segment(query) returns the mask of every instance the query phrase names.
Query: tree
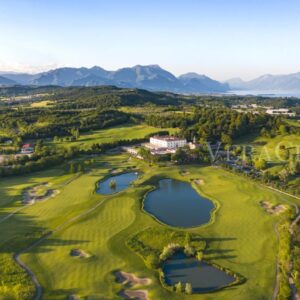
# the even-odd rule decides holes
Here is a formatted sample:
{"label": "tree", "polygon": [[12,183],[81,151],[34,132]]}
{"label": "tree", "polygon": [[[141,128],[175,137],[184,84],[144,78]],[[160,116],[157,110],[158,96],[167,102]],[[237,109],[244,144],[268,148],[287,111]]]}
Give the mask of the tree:
{"label": "tree", "polygon": [[254,161],[254,165],[256,169],[261,170],[263,170],[267,168],[267,164],[266,160],[262,159],[258,159]]}
{"label": "tree", "polygon": [[197,260],[202,261],[204,256],[204,253],[202,251],[198,251],[196,255]]}
{"label": "tree", "polygon": [[284,125],[280,125],[279,128],[279,134],[283,135],[288,133],[288,128],[289,130],[288,126]]}
{"label": "tree", "polygon": [[13,146],[20,147],[22,144],[22,138],[20,136],[16,136],[18,137],[14,138],[13,144],[15,145]]}
{"label": "tree", "polygon": [[183,289],[182,283],[179,281],[179,282],[175,284],[175,289],[176,293],[182,293]]}
{"label": "tree", "polygon": [[191,240],[191,238],[189,232],[186,232],[185,237],[185,245],[189,245]]}
{"label": "tree", "polygon": [[280,179],[281,179],[282,182],[286,183],[288,178],[290,174],[288,169],[282,169],[278,174]]}
{"label": "tree", "polygon": [[221,142],[226,145],[232,145],[232,138],[227,134],[222,133],[221,138]]}
{"label": "tree", "polygon": [[171,159],[171,160],[180,164],[181,163],[183,163],[187,161],[188,159],[187,154],[182,148],[178,148],[174,154],[172,154]]}
{"label": "tree", "polygon": [[76,141],[79,137],[81,135],[79,133],[79,129],[77,128],[72,128],[70,132],[71,132],[71,134]]}
{"label": "tree", "polygon": [[80,163],[81,164],[78,164],[77,168],[77,172],[84,172],[84,164]]}
{"label": "tree", "polygon": [[115,180],[111,180],[109,184],[110,188],[112,189],[116,189],[116,187],[117,185]]}
{"label": "tree", "polygon": [[295,158],[297,157],[291,157],[289,161],[289,167],[288,165],[289,171],[292,173],[290,174],[296,175],[300,173],[300,161]]}
{"label": "tree", "polygon": [[35,145],[35,152],[40,152],[42,150],[43,142],[43,141],[39,139],[39,141],[38,139]]}
{"label": "tree", "polygon": [[74,174],[72,173],[76,173],[76,165],[73,163],[70,164],[69,173]]}
{"label": "tree", "polygon": [[185,244],[184,252],[187,256],[192,257],[190,256],[194,256],[195,252],[195,249],[188,244],[186,246]]}
{"label": "tree", "polygon": [[148,255],[145,260],[145,265],[146,263],[147,267],[154,269],[158,268],[159,264],[159,261],[156,255],[152,253]]}
{"label": "tree", "polygon": [[191,283],[186,283],[185,288],[185,292],[186,294],[190,295],[194,292],[193,291]]}

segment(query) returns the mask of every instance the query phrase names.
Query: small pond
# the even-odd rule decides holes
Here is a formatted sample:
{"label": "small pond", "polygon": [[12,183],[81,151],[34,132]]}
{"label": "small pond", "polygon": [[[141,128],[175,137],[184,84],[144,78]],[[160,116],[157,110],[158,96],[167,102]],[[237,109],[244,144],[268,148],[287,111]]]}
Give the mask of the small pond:
{"label": "small pond", "polygon": [[158,188],[147,195],[144,201],[144,210],[154,216],[160,221],[170,226],[187,228],[191,227],[195,227],[209,222],[214,205],[211,201],[203,197],[196,192],[189,183],[170,179],[164,179],[159,181]]}
{"label": "small pond", "polygon": [[204,293],[214,291],[226,286],[234,282],[235,278],[223,271],[203,261],[199,261],[193,257],[187,257],[184,253],[180,252],[164,262],[163,267],[163,271],[165,275],[165,281],[167,285],[173,286],[180,281],[182,283],[190,283],[193,289],[193,293]]}
{"label": "small pond", "polygon": [[[114,176],[112,176],[103,181],[99,182],[98,185],[96,192],[99,194],[107,195],[116,193],[128,188],[129,185],[138,178],[139,174],[136,172],[128,172],[130,173],[125,173]],[[112,181],[115,182],[115,186],[112,187],[111,184]]]}

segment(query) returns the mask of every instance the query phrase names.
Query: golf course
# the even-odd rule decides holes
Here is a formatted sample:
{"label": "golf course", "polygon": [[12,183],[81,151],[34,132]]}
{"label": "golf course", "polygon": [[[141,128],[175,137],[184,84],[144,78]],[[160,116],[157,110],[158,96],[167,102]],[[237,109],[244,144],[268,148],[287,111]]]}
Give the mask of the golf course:
{"label": "golf course", "polygon": [[[117,282],[115,272],[120,271],[129,272],[139,277],[151,279],[151,284],[137,287],[146,290],[150,299],[270,299],[276,282],[276,263],[278,248],[278,243],[274,230],[275,225],[285,214],[268,214],[260,205],[261,200],[274,204],[289,205],[290,197],[275,192],[242,177],[212,166],[166,166],[150,165],[146,162],[134,159],[125,154],[96,156],[87,166],[84,172],[73,174],[67,174],[63,166],[25,176],[2,179],[0,185],[1,205],[1,259],[2,263],[0,293],[2,299],[31,299],[36,291],[31,277],[13,261],[13,256],[19,253],[19,258],[32,272],[40,285],[43,299],[68,299],[72,294],[81,299],[121,299],[121,293],[124,288],[122,284]],[[145,264],[141,255],[130,248],[127,243],[132,237],[145,230],[149,230],[148,238],[151,243],[151,232],[162,232],[161,243],[155,247],[163,247],[170,242],[170,232],[182,232],[200,236],[205,243],[204,258],[206,262],[218,265],[244,278],[242,283],[211,293],[187,295],[173,293],[161,286],[159,272]],[[165,225],[143,210],[144,197],[157,185],[159,180],[168,178],[189,183],[200,195],[215,203],[209,222],[197,227],[182,229]],[[96,192],[98,183],[114,174],[126,173],[133,170],[139,173],[139,177],[124,190],[110,195],[102,195]],[[20,208],[24,190],[29,187],[38,186],[43,183],[58,191],[54,197],[26,206],[15,214],[10,214]],[[79,258],[69,254],[75,249],[79,249],[86,254]],[[12,215],[8,218],[2,220],[8,214]],[[138,289],[134,286],[127,289]]]}

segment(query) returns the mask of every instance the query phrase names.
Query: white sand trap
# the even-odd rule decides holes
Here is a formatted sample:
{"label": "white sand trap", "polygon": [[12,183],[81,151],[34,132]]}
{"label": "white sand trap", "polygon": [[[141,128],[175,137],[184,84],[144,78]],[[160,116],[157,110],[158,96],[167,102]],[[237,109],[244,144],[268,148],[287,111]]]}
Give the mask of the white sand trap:
{"label": "white sand trap", "polygon": [[134,286],[137,285],[148,285],[151,283],[151,279],[147,278],[140,278],[131,273],[123,272],[124,271],[119,271],[114,275],[116,275],[118,282],[123,284],[124,285]]}
{"label": "white sand trap", "polygon": [[72,249],[70,252],[70,254],[72,257],[87,258],[91,256],[90,254],[81,249]]}
{"label": "white sand trap", "polygon": [[275,206],[271,203],[267,201],[261,201],[260,204],[267,213],[272,214],[278,215],[282,213],[287,210],[287,206],[282,204],[276,205]]}
{"label": "white sand trap", "polygon": [[204,184],[204,180],[202,179],[195,179],[194,182],[198,185],[200,186]]}
{"label": "white sand trap", "polygon": [[150,300],[149,296],[148,295],[148,291],[146,290],[125,290],[121,295],[124,299],[128,299],[143,300]]}
{"label": "white sand trap", "polygon": [[39,185],[32,188],[29,188],[24,191],[22,203],[25,204],[34,204],[35,202],[48,200],[48,199],[53,197],[57,195],[60,192],[57,190],[48,189],[43,193],[45,194],[39,195],[38,193],[39,189],[49,185],[47,184],[49,183],[43,183]]}

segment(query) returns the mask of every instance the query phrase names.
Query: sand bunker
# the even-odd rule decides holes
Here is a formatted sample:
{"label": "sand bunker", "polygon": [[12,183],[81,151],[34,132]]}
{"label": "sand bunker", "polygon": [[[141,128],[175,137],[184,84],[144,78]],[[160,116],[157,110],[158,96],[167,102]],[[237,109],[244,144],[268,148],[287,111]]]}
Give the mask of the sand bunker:
{"label": "sand bunker", "polygon": [[132,286],[139,285],[148,285],[151,283],[151,279],[147,278],[140,278],[131,273],[123,272],[124,271],[119,271],[115,273],[118,282],[124,285],[132,287]]}
{"label": "sand bunker", "polygon": [[32,188],[29,188],[24,191],[22,203],[25,204],[33,204],[38,201],[43,201],[55,196],[60,192],[57,190],[48,189],[43,192],[45,193],[39,194],[39,192],[41,189],[45,189],[45,187],[48,187],[48,183],[44,183],[42,184],[41,184]]}
{"label": "sand bunker", "polygon": [[282,213],[287,210],[287,206],[282,204],[277,205],[273,205],[273,204],[267,201],[261,201],[260,204],[264,209],[267,213],[272,214],[273,214],[277,215]]}
{"label": "sand bunker", "polygon": [[80,300],[80,296],[76,295],[70,295],[68,299],[71,300]]}
{"label": "sand bunker", "polygon": [[203,185],[204,184],[204,180],[202,179],[195,179],[194,182],[198,185]]}
{"label": "sand bunker", "polygon": [[150,300],[149,296],[148,295],[148,291],[146,290],[125,290],[120,293],[120,296],[124,298],[125,299],[145,300]]}
{"label": "sand bunker", "polygon": [[70,252],[70,254],[72,257],[87,258],[91,256],[90,254],[81,249],[72,249]]}
{"label": "sand bunker", "polygon": [[188,171],[180,171],[180,173],[183,177],[184,176],[190,175],[190,172]]}
{"label": "sand bunker", "polygon": [[[121,283],[124,286],[128,287],[132,287],[142,285],[148,285],[151,283],[151,279],[147,278],[140,278],[131,273],[123,272],[124,271],[119,271],[115,273],[116,279],[117,277],[117,282]],[[126,299],[146,300],[150,300],[149,296],[148,295],[148,291],[143,289],[139,290],[131,290],[125,289],[127,290],[122,290],[119,295],[123,298]]]}

